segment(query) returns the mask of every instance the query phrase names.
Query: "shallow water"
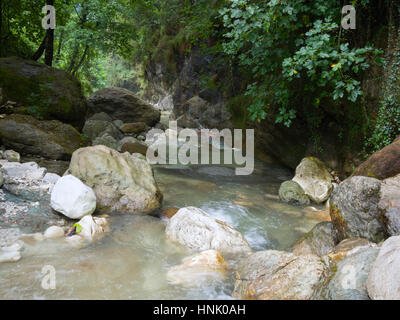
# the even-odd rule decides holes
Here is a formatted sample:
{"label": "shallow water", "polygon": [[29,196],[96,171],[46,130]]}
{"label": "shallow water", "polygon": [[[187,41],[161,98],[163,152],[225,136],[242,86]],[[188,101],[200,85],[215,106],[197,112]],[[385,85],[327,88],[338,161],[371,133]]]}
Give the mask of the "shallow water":
{"label": "shallow water", "polygon": [[[20,262],[0,264],[0,299],[230,299],[234,281],[232,272],[226,280],[198,281],[195,287],[187,288],[169,284],[165,277],[168,269],[181,263],[182,259],[191,254],[185,248],[170,242],[164,236],[165,222],[156,217],[144,216],[112,215],[110,222],[112,231],[99,241],[83,249],[72,248],[62,241],[49,240],[40,242],[26,243]],[[305,217],[305,208],[287,205],[280,202],[277,196],[280,183],[293,177],[291,172],[277,165],[257,162],[254,173],[250,176],[235,176],[233,167],[209,166],[159,166],[155,168],[155,177],[164,195],[163,207],[174,206],[178,207],[191,206],[200,207],[210,215],[232,225],[242,232],[254,250],[276,249],[285,249],[319,221]],[[44,290],[41,285],[44,276],[41,272],[44,265],[53,265],[56,271],[56,290]],[[230,261],[233,267],[236,262]]]}

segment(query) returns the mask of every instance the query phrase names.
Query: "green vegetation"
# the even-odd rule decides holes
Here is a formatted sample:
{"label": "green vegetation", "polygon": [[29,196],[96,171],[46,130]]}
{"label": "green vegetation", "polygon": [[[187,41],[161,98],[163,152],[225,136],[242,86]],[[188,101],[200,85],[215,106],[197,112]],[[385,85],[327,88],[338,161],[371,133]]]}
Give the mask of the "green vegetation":
{"label": "green vegetation", "polygon": [[[217,75],[204,73],[202,80],[203,86],[223,93],[233,114],[234,121],[244,128],[248,120],[260,122],[268,117],[289,128],[297,119],[306,123],[317,148],[321,137],[321,128],[332,120],[339,124],[338,137],[348,146],[364,140],[365,152],[372,152],[388,144],[398,135],[400,122],[399,99],[399,2],[391,0],[354,0],[349,2],[357,8],[357,30],[344,30],[341,26],[341,8],[350,1],[302,0],[87,0],[32,0],[28,1],[18,0],[8,1],[0,0],[1,31],[0,56],[16,55],[29,58],[35,55],[46,37],[46,31],[41,28],[42,6],[53,1],[57,14],[57,27],[54,34],[54,57],[52,65],[66,71],[80,80],[86,95],[99,88],[111,85],[133,87],[138,91],[145,92],[145,73],[151,63],[158,62],[165,66],[171,83],[175,80],[184,58],[195,49],[201,49],[205,55],[213,55],[213,64],[218,64],[223,73]],[[371,76],[376,84],[385,83],[380,106],[371,106],[363,85]],[[392,43],[386,41],[392,34]]]}

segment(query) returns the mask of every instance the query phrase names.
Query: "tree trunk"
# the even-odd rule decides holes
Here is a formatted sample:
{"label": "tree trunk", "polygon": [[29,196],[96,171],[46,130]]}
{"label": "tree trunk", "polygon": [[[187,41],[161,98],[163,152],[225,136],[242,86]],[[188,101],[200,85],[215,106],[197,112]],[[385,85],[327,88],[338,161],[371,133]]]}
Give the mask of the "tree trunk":
{"label": "tree trunk", "polygon": [[46,47],[47,37],[47,32],[42,42],[37,50],[34,54],[32,58],[32,60],[36,61],[42,56],[44,52]]}
{"label": "tree trunk", "polygon": [[53,58],[54,52],[54,29],[48,29],[47,32],[46,37],[45,60],[45,64],[51,67],[52,65]]}

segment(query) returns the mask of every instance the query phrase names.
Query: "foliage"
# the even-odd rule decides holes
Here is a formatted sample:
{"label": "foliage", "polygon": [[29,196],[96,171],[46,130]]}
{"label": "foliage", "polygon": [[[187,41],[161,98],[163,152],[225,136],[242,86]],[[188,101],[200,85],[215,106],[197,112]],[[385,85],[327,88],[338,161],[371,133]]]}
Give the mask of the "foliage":
{"label": "foliage", "polygon": [[[335,21],[340,21],[340,2],[320,0],[311,1],[301,0],[278,0],[264,1],[242,0],[230,0],[221,13],[224,25],[228,30],[225,35],[224,51],[234,59],[237,59],[240,65],[251,71],[254,82],[248,86],[247,93],[254,101],[249,110],[251,119],[264,119],[269,111],[275,111],[277,122],[290,126],[297,113],[302,112],[302,106],[313,106],[318,108],[322,100],[349,100],[355,103],[362,94],[359,77],[361,73],[370,67],[370,60],[381,53],[370,46],[355,49],[343,37],[343,31]],[[298,99],[299,91],[308,93]]]}

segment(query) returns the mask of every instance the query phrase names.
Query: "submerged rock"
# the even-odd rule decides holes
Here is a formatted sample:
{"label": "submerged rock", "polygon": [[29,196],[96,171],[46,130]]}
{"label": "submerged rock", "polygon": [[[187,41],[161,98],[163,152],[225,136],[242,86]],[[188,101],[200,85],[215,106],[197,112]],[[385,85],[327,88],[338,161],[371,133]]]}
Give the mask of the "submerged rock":
{"label": "submerged rock", "polygon": [[302,188],[307,196],[313,201],[317,203],[322,203],[326,201],[329,197],[333,189],[333,185],[332,182],[333,178],[326,167],[323,162],[318,159],[314,157],[304,158],[301,162],[296,169],[296,173],[294,178],[292,180],[298,183]]}
{"label": "submerged rock", "polygon": [[181,285],[191,287],[199,286],[203,281],[218,280],[223,280],[228,274],[229,265],[224,258],[218,251],[212,250],[207,250],[185,259],[182,264],[171,268],[167,273],[167,280],[174,285]]}
{"label": "submerged rock", "polygon": [[236,280],[233,294],[233,298],[242,299],[273,300],[307,300],[311,299],[317,286],[327,271],[327,267],[323,261],[317,255],[304,255],[298,256],[291,253],[271,250],[252,253],[240,261],[236,273]]}
{"label": "submerged rock", "polygon": [[385,234],[382,222],[381,213],[379,207],[381,184],[379,180],[372,178],[357,176],[345,180],[335,189],[330,200],[330,214],[334,225],[338,232],[339,241],[348,238],[365,238],[374,242],[379,242],[385,238]]}
{"label": "submerged rock", "polygon": [[297,182],[293,181],[286,181],[281,184],[279,191],[279,196],[281,200],[287,203],[297,204],[304,205],[308,205],[310,202],[310,200],[302,188]]}
{"label": "submerged rock", "polygon": [[240,232],[225,222],[212,218],[199,208],[191,207],[187,207],[179,210],[168,222],[166,229],[166,236],[171,240],[179,243],[193,250],[202,251],[211,249],[219,251],[225,256],[232,256],[251,253],[252,251],[247,241]]}
{"label": "submerged rock", "polygon": [[379,252],[378,256],[373,264],[369,274],[367,283],[368,293],[371,299],[376,300],[400,300],[400,236],[395,236],[388,239],[383,243]]}
{"label": "submerged rock", "polygon": [[120,153],[105,146],[100,145],[79,149],[73,154],[68,172],[79,179],[94,190],[97,200],[97,206],[99,210],[109,212],[134,213],[150,213],[160,207],[162,199],[162,195],[158,188],[154,178],[152,169],[143,156],[138,154]]}
{"label": "submerged rock", "polygon": [[72,219],[80,219],[86,215],[90,215],[96,210],[96,196],[93,190],[77,178],[71,175],[67,175],[59,179],[52,190],[51,197],[51,206],[55,211],[59,212]]}
{"label": "submerged rock", "polygon": [[44,233],[44,238],[49,239],[60,238],[64,237],[64,232],[63,228],[56,226],[50,226]]}

